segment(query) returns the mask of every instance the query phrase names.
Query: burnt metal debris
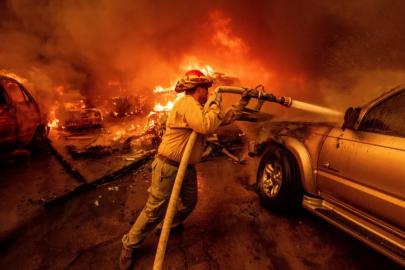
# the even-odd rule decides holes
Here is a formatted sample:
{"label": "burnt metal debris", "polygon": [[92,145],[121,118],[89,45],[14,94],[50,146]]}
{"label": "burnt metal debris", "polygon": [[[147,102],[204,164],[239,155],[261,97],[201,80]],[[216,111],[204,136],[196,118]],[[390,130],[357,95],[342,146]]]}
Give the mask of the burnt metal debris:
{"label": "burnt metal debris", "polygon": [[51,207],[62,203],[79,195],[94,189],[101,185],[112,182],[121,176],[132,171],[133,170],[146,163],[149,159],[153,157],[156,151],[154,150],[143,152],[143,154],[139,155],[136,160],[128,165],[124,166],[121,168],[116,170],[111,173],[107,174],[100,178],[93,181],[89,182],[84,179],[85,183],[75,188],[71,191],[44,204],[44,207]]}

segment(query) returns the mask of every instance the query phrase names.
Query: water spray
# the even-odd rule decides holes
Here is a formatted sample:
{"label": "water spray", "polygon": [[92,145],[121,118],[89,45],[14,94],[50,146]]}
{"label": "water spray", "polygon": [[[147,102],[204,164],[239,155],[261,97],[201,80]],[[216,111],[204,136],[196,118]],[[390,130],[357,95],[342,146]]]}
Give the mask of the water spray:
{"label": "water spray", "polygon": [[302,102],[294,100],[292,103],[291,107],[299,109],[313,112],[323,114],[325,114],[337,116],[342,116],[342,114],[341,112],[330,109],[315,105]]}

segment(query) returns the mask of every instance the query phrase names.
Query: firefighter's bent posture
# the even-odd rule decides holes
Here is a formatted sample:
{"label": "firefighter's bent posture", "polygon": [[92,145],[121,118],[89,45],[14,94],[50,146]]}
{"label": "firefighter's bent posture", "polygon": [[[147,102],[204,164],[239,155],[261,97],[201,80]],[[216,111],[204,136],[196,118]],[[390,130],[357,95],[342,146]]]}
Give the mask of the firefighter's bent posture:
{"label": "firefighter's bent posture", "polygon": [[244,93],[239,101],[224,112],[219,107],[222,100],[221,93],[216,94],[215,100],[206,111],[201,105],[207,103],[208,89],[212,84],[200,70],[190,70],[176,85],[175,91],[179,93],[185,91],[185,96],[179,99],[174,105],[168,117],[166,130],[159,148],[157,156],[152,165],[152,184],[148,190],[149,196],[146,205],[128,234],[122,238],[123,246],[119,261],[120,269],[130,269],[133,262],[133,252],[155,228],[161,229],[181,159],[189,138],[193,130],[199,134],[191,155],[180,193],[175,215],[173,219],[172,228],[178,228],[194,209],[197,203],[197,178],[195,166],[201,159],[207,134],[212,134],[219,126],[228,124],[240,117],[244,108],[248,103],[250,98]]}

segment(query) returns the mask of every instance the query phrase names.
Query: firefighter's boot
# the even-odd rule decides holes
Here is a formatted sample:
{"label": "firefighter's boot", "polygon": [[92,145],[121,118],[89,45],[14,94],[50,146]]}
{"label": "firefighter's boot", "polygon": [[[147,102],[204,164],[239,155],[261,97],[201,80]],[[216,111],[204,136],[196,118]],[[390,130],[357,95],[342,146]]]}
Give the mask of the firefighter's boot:
{"label": "firefighter's boot", "polygon": [[127,270],[131,269],[134,260],[133,257],[133,250],[132,248],[128,248],[124,246],[122,246],[122,250],[119,259],[119,266],[120,270]]}

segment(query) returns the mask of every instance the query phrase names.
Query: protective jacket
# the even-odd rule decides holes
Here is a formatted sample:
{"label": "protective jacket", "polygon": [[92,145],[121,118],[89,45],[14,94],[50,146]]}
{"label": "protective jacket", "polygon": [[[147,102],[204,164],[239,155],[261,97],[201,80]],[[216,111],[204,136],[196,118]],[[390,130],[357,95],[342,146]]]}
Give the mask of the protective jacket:
{"label": "protective jacket", "polygon": [[169,159],[180,163],[181,159],[189,138],[193,130],[199,133],[198,137],[190,157],[189,164],[195,164],[199,162],[202,156],[206,137],[206,135],[213,134],[216,129],[221,125],[226,125],[232,122],[241,116],[244,108],[245,107],[238,102],[225,111],[222,111],[216,104],[212,104],[208,110],[204,110],[203,106],[191,96],[185,95],[175,103],[169,115],[166,125],[166,132],[162,138],[162,142],[158,149],[158,154],[162,155]]}

